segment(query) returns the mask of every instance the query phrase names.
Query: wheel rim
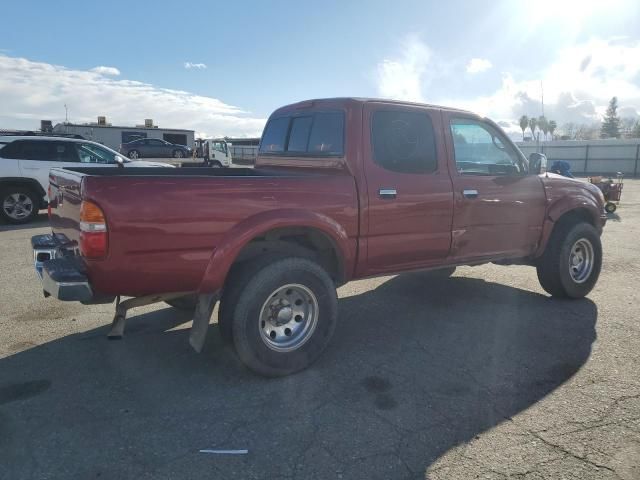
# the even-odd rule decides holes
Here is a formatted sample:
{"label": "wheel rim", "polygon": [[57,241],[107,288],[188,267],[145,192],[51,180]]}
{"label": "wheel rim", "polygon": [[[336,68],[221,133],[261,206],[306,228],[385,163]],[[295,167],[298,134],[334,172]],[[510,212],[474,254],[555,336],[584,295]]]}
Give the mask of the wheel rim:
{"label": "wheel rim", "polygon": [[139,155],[137,151],[132,151],[129,153],[129,157],[132,159],[136,159],[140,156]]}
{"label": "wheel rim", "polygon": [[316,327],[318,319],[318,301],[313,292],[305,286],[298,284],[289,284],[276,289],[263,304],[258,321],[262,340],[270,349],[280,352],[286,352],[298,349],[311,337]]}
{"label": "wheel rim", "polygon": [[21,220],[26,218],[33,213],[34,205],[32,199],[28,196],[22,193],[15,193],[7,195],[3,202],[3,209],[6,215],[15,220]]}
{"label": "wheel rim", "polygon": [[571,277],[575,283],[583,283],[589,278],[593,269],[595,257],[593,247],[590,241],[585,238],[581,238],[574,243],[571,249],[569,260],[569,269]]}
{"label": "wheel rim", "polygon": [[176,151],[174,154],[174,158],[182,158],[183,156],[182,152],[180,151]]}

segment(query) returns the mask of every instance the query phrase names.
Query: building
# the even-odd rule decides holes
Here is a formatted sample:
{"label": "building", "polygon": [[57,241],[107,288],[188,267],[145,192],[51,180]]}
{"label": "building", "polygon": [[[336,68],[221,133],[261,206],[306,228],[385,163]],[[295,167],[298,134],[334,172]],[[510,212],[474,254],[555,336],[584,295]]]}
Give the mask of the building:
{"label": "building", "polygon": [[84,139],[95,141],[113,149],[117,150],[121,143],[125,143],[140,138],[160,139],[171,143],[183,145],[190,147],[194,146],[194,130],[160,128],[154,124],[151,119],[145,120],[145,124],[133,127],[119,126],[115,126],[107,122],[105,117],[99,116],[97,123],[75,124],[67,122],[57,124],[53,128],[53,133],[81,135]]}

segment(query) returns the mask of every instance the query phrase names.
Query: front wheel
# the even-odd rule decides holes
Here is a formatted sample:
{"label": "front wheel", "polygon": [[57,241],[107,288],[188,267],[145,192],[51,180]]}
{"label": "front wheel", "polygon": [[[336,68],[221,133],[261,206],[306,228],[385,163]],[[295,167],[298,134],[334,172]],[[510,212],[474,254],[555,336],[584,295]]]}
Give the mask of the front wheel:
{"label": "front wheel", "polygon": [[337,322],[337,297],[334,284],[327,272],[315,262],[306,258],[290,257],[275,260],[265,265],[258,261],[255,269],[247,268],[243,277],[243,285],[230,308],[233,343],[241,360],[251,370],[266,376],[282,376],[294,373],[307,367],[317,359],[331,339]]}
{"label": "front wheel", "polygon": [[140,153],[136,150],[132,150],[128,153],[128,157],[133,160],[135,160],[141,158],[141,157]]}
{"label": "front wheel", "polygon": [[608,202],[605,206],[605,211],[608,213],[613,213],[616,211],[617,207],[617,205],[616,204],[612,202]]}
{"label": "front wheel", "polygon": [[222,168],[222,164],[218,161],[214,161],[210,163],[211,168]]}
{"label": "front wheel", "polygon": [[600,237],[594,227],[587,223],[558,225],[552,234],[544,254],[537,262],[537,273],[541,286],[550,294],[555,297],[574,298],[581,298],[587,295],[594,287],[598,279],[602,263],[602,247]]}

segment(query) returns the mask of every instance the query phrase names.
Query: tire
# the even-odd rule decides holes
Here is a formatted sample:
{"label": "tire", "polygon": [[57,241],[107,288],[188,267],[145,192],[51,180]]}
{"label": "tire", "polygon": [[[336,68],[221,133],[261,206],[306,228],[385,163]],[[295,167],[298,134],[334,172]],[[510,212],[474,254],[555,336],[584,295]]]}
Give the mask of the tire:
{"label": "tire", "polygon": [[135,150],[130,150],[127,155],[130,159],[135,160],[142,158],[142,157],[139,151]]}
{"label": "tire", "polygon": [[227,293],[224,315],[230,320],[233,342],[240,360],[249,368],[259,374],[272,377],[288,375],[306,368],[316,360],[328,344],[334,332],[337,320],[337,296],[334,284],[328,273],[320,266],[310,259],[298,257],[264,259],[243,266],[235,272],[235,280],[242,281]]}
{"label": "tire", "polygon": [[218,161],[212,161],[210,165],[211,168],[221,168],[223,167],[221,163]]}
{"label": "tire", "polygon": [[[556,225],[543,255],[538,261],[536,266],[538,278],[543,289],[554,297],[565,298],[583,298],[592,290],[598,280],[602,263],[602,247],[600,237],[594,227],[590,224],[581,222]],[[580,262],[580,258],[589,259],[589,261]],[[576,263],[571,263],[574,258]]]}
{"label": "tire", "polygon": [[194,311],[196,307],[197,303],[197,294],[185,296],[183,297],[175,298],[171,300],[167,300],[165,303],[177,309],[187,311]]}
{"label": "tire", "polygon": [[180,150],[174,150],[173,153],[173,158],[182,158],[184,157],[184,153]]}
{"label": "tire", "polygon": [[616,204],[612,202],[608,202],[605,206],[605,211],[608,213],[613,213],[616,211],[617,207],[617,205]]}
{"label": "tire", "polygon": [[25,224],[31,222],[38,214],[41,202],[41,198],[30,188],[17,185],[3,187],[0,191],[0,215],[6,222],[14,224]]}

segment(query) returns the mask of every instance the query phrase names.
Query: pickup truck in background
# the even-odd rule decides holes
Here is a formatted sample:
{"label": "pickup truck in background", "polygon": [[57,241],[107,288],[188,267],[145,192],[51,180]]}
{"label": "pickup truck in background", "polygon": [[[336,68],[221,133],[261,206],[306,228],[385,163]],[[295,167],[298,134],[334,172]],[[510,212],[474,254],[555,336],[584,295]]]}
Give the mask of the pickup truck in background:
{"label": "pickup truck in background", "polygon": [[[527,159],[493,121],[462,110],[403,102],[346,98],[305,101],[280,108],[271,115],[264,130],[255,169],[69,168],[52,170],[50,177],[50,218],[52,234],[33,237],[34,259],[45,293],[61,300],[93,303],[118,301],[111,336],[122,336],[127,308],[160,301],[195,310],[190,342],[200,351],[215,303],[221,301],[218,320],[222,337],[233,344],[240,359],[255,372],[271,376],[287,375],[309,366],[325,348],[338,324],[336,288],[353,279],[419,270],[432,270],[444,280],[458,265],[519,264],[535,266],[542,287],[554,297],[581,298],[589,293],[599,277],[602,259],[600,236],[606,219],[602,194],[594,185],[544,172],[546,159],[538,153]],[[134,297],[120,302],[120,296]]]}

